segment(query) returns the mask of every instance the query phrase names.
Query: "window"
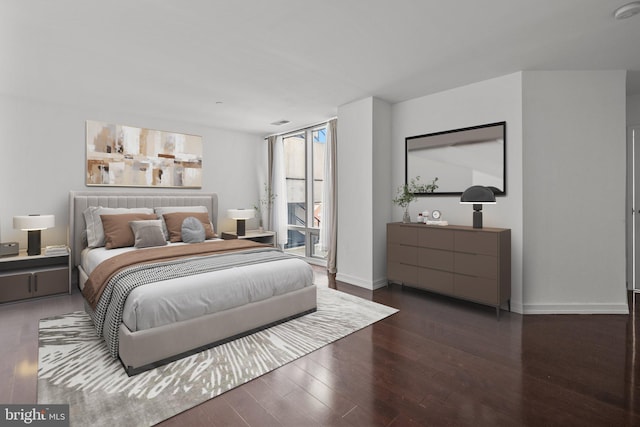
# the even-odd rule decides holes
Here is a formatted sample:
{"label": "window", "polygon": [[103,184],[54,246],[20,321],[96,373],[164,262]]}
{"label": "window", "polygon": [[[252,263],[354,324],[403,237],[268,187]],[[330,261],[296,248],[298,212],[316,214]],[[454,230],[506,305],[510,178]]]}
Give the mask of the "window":
{"label": "window", "polygon": [[325,147],[326,143],[326,124],[288,134],[283,136],[287,193],[288,242],[285,246],[285,251],[301,256],[322,260],[326,259],[326,253],[321,250],[319,244],[319,234],[322,221],[322,201]]}

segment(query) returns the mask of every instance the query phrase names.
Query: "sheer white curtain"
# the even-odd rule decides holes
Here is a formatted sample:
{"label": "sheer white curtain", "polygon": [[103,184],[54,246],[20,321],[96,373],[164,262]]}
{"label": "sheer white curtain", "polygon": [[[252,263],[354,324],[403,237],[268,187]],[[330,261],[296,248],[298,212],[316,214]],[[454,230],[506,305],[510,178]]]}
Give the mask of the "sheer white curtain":
{"label": "sheer white curtain", "polygon": [[283,140],[281,136],[272,136],[268,139],[272,156],[271,163],[271,180],[270,184],[275,198],[271,207],[270,219],[271,223],[270,228],[277,233],[277,245],[284,247],[288,240],[287,194],[286,178]]}
{"label": "sheer white curtain", "polygon": [[337,208],[336,203],[337,199],[335,190],[336,186],[337,171],[336,170],[337,119],[331,119],[327,125],[327,138],[325,146],[325,151],[324,174],[323,178],[322,219],[320,226],[320,242],[322,250],[327,252],[327,269],[329,273],[336,273],[337,222]]}

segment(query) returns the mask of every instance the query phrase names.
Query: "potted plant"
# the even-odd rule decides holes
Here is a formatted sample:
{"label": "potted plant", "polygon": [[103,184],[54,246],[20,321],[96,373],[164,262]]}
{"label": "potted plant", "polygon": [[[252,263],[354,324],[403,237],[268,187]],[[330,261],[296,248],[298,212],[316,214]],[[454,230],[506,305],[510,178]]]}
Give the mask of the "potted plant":
{"label": "potted plant", "polygon": [[392,201],[394,204],[404,209],[403,223],[410,223],[411,220],[408,208],[411,202],[416,201],[418,193],[431,193],[438,188],[437,182],[438,178],[436,176],[430,184],[421,184],[419,181],[421,177],[417,176],[398,188],[396,196]]}
{"label": "potted plant", "polygon": [[264,229],[263,225],[262,208],[264,207],[268,210],[274,200],[276,196],[271,190],[271,189],[265,181],[264,186],[264,195],[259,200],[258,204],[254,205],[253,207],[255,210],[259,220],[259,231],[263,233]]}

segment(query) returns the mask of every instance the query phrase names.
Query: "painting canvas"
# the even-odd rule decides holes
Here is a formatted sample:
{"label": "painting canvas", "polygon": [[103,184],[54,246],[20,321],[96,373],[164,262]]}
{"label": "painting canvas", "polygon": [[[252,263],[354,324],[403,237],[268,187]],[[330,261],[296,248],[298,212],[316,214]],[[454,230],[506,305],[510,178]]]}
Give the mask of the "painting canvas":
{"label": "painting canvas", "polygon": [[86,186],[116,186],[202,188],[202,136],[197,136],[87,120],[86,127],[87,161]]}

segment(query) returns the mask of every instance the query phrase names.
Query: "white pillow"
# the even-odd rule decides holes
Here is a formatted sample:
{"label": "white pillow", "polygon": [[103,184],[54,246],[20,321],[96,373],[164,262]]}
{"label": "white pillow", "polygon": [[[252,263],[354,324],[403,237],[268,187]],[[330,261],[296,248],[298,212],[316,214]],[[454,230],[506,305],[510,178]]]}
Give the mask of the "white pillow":
{"label": "white pillow", "polygon": [[153,208],[158,218],[162,220],[162,227],[166,240],[170,239],[169,233],[165,223],[163,215],[172,213],[181,212],[208,212],[207,206],[177,206],[171,207],[159,207]]}
{"label": "white pillow", "polygon": [[154,214],[153,209],[149,208],[110,208],[98,206],[99,207],[88,207],[83,213],[86,225],[87,241],[87,247],[92,248],[101,247],[105,246],[105,238],[104,231],[100,215],[128,214],[129,213],[141,213]]}

